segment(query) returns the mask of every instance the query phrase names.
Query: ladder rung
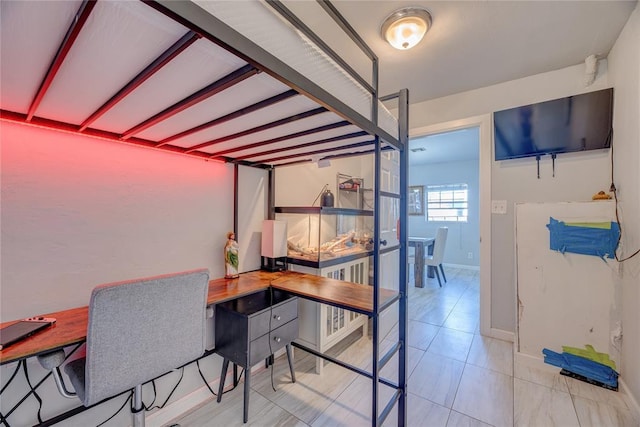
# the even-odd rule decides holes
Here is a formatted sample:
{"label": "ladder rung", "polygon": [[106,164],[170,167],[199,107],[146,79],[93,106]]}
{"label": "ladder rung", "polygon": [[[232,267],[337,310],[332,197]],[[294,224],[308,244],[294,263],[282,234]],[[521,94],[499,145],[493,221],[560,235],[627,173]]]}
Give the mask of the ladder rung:
{"label": "ladder rung", "polygon": [[401,394],[401,390],[396,390],[392,397],[378,417],[378,424],[376,424],[380,426],[383,424],[390,412],[392,410],[396,403],[399,399]]}
{"label": "ladder rung", "polygon": [[335,358],[319,352],[308,347],[298,343],[294,341],[291,345],[309,353],[315,356],[323,359],[347,369],[366,377],[372,379],[373,377],[372,373],[369,372],[355,366],[347,363]]}
{"label": "ladder rung", "polygon": [[400,293],[398,293],[392,298],[385,302],[386,303],[380,306],[378,311],[381,312],[385,310],[390,306],[396,302],[400,300],[401,296]]}
{"label": "ladder rung", "polygon": [[401,342],[399,341],[394,344],[394,346],[380,359],[379,364],[379,370],[383,368],[389,361],[398,350],[401,346]]}

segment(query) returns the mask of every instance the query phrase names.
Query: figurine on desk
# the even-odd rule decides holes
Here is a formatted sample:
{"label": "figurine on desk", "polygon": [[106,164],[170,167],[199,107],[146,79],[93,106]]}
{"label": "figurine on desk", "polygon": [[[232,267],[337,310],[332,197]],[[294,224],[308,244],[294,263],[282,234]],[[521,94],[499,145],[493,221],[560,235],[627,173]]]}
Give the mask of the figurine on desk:
{"label": "figurine on desk", "polygon": [[225,278],[235,278],[239,277],[238,270],[238,265],[239,261],[238,254],[238,245],[235,239],[235,232],[227,232],[227,242],[224,248],[225,264]]}

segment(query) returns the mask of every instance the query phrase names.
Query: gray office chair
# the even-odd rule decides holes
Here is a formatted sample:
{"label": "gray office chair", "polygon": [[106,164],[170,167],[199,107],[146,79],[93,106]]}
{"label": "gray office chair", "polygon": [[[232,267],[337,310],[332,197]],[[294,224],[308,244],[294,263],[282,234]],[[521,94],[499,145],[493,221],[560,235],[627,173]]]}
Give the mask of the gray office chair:
{"label": "gray office chair", "polygon": [[435,272],[439,283],[439,286],[442,287],[442,283],[438,269],[439,268],[445,282],[446,284],[447,280],[443,268],[442,264],[447,237],[448,231],[448,227],[440,227],[437,231],[434,243],[433,254],[425,257],[425,265],[428,267],[434,267]]}
{"label": "gray office chair", "polygon": [[67,363],[64,368],[76,392],[69,392],[64,383],[59,368],[64,358],[64,351],[60,350],[37,357],[43,367],[52,371],[59,390],[64,397],[78,397],[86,407],[134,388],[132,413],[134,426],[144,426],[144,406],[142,402],[142,384],[198,358],[204,353],[206,342],[206,310],[209,276],[208,270],[198,270],[98,286],[91,294],[86,345],[86,356]]}

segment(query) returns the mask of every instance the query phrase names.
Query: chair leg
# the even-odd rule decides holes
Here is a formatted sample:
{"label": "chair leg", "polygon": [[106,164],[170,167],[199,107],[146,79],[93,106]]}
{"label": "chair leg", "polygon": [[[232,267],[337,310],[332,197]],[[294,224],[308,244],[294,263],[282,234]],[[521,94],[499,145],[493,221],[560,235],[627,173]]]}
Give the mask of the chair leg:
{"label": "chair leg", "polygon": [[292,359],[291,346],[290,344],[287,344],[285,348],[286,348],[287,357],[291,375],[292,380],[292,384],[296,382]]}
{"label": "chair leg", "polygon": [[447,280],[443,269],[443,265],[441,264],[439,264],[440,271],[442,272],[442,275],[444,279],[445,283],[447,283]]}
{"label": "chair leg", "polygon": [[132,406],[132,423],[134,427],[145,427],[145,412],[142,400],[142,384],[135,386],[133,395]]}
{"label": "chair leg", "polygon": [[225,358],[224,357],[222,368],[221,376],[219,382],[219,386],[217,398],[217,402],[220,404],[223,393],[224,385],[229,363],[229,359]]}
{"label": "chair leg", "polygon": [[437,267],[435,268],[434,268],[436,275],[437,278],[439,283],[439,286],[442,287],[442,284],[439,272]]}

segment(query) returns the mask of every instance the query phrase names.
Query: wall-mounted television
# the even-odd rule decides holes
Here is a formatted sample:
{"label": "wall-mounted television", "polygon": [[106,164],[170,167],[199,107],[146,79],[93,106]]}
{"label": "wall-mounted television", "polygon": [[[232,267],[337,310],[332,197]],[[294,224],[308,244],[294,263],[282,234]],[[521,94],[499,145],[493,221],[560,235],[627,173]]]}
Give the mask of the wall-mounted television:
{"label": "wall-mounted television", "polygon": [[610,148],[611,143],[613,111],[613,88],[602,90],[495,112],[494,121],[495,161],[534,156]]}

